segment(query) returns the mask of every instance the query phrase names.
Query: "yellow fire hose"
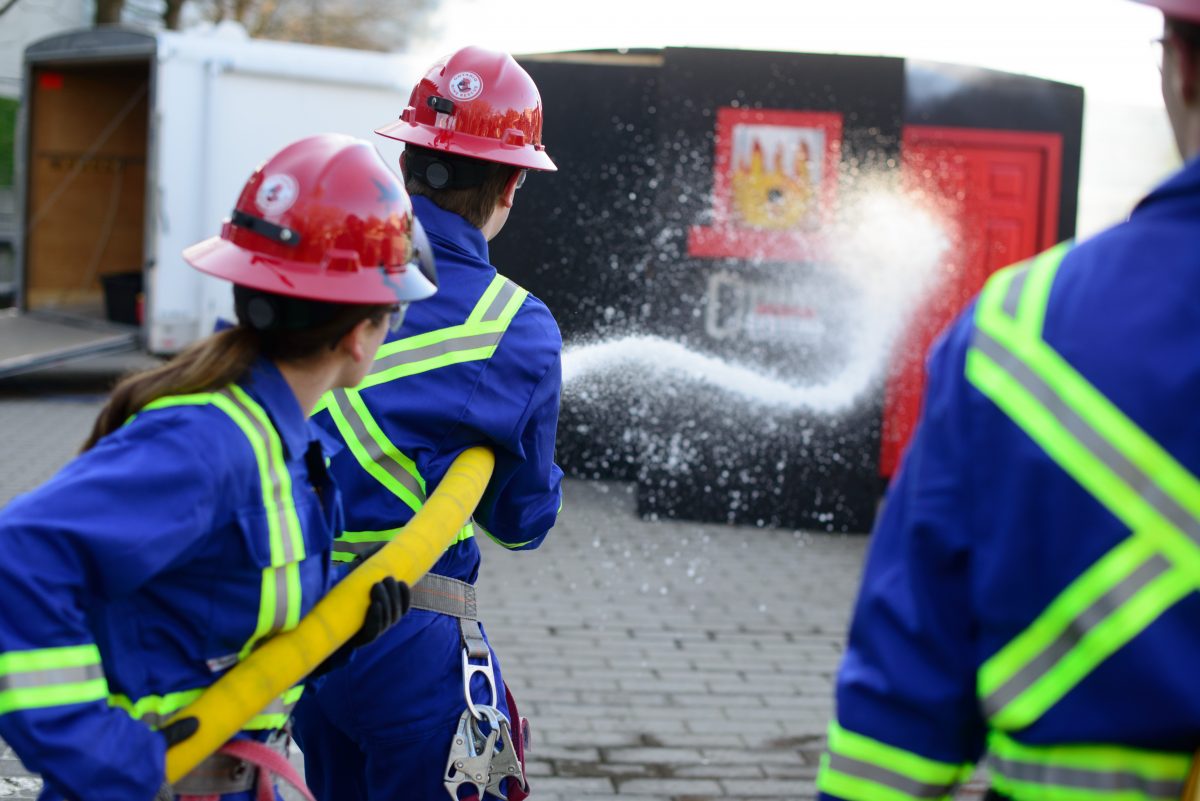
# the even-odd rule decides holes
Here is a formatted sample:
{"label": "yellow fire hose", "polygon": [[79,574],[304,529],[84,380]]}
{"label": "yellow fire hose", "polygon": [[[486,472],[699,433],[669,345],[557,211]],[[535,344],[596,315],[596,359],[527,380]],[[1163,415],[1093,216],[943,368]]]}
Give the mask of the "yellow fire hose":
{"label": "yellow fire hose", "polygon": [[414,585],[437,561],[475,510],[494,469],[494,455],[488,448],[476,447],[463,452],[454,462],[440,484],[400,534],[341,581],[291,630],[275,636],[205,690],[199,698],[175,717],[196,717],[200,726],[194,735],[169,749],[166,758],[167,781],[176,782],[240,731],[244,724],[304,677],[353,636],[362,625],[369,603],[369,588],[388,575]]}

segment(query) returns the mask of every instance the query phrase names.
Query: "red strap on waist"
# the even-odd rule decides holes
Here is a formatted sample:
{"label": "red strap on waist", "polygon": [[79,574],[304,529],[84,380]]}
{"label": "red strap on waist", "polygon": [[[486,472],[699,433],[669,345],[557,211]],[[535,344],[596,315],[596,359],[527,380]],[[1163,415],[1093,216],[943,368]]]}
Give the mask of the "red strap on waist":
{"label": "red strap on waist", "polygon": [[[315,801],[314,797],[290,762],[279,752],[261,743],[251,740],[233,740],[221,747],[218,752],[247,762],[258,769],[256,795],[257,801],[275,801],[273,777],[277,777],[291,785],[308,801]],[[219,801],[219,796],[180,796],[182,801]]]}

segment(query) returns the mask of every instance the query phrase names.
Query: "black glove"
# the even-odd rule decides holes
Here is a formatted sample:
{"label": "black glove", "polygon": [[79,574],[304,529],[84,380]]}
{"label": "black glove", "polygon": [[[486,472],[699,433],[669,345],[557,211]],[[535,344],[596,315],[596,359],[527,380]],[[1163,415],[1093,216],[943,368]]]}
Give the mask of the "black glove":
{"label": "black glove", "polygon": [[411,601],[411,593],[408,585],[389,576],[379,581],[370,588],[370,600],[363,624],[355,635],[316,668],[310,675],[315,678],[347,662],[352,651],[373,641],[398,622],[409,609]]}
{"label": "black glove", "polygon": [[164,738],[168,749],[177,744],[191,737],[199,729],[199,720],[195,717],[189,716],[172,721],[156,731]]}
{"label": "black glove", "polygon": [[[156,731],[163,737],[168,749],[192,736],[199,729],[199,720],[195,717],[189,716],[175,720]],[[164,782],[158,790],[152,801],[174,801],[175,794],[170,784]]]}
{"label": "black glove", "polygon": [[408,584],[388,576],[372,586],[370,590],[370,603],[361,629],[342,647],[350,650],[369,644],[398,622],[409,609],[411,601],[411,593]]}

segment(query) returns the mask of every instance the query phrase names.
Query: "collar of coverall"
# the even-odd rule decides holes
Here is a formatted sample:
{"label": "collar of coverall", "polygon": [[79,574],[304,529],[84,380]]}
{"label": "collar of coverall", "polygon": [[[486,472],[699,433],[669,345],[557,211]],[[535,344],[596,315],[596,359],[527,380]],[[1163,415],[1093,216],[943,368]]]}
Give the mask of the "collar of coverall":
{"label": "collar of coverall", "polygon": [[287,456],[297,458],[306,453],[309,442],[315,439],[314,428],[305,417],[293,392],[276,366],[267,358],[259,357],[252,365],[247,377],[238,383],[245,389],[262,405],[279,433]]}
{"label": "collar of coverall", "polygon": [[438,206],[429,198],[417,195],[412,197],[413,208],[429,239],[443,249],[461,252],[473,259],[490,263],[487,241],[482,232],[460,215],[445,210]]}
{"label": "collar of coverall", "polygon": [[1200,208],[1200,155],[1186,163],[1184,167],[1155,188],[1151,193],[1141,200],[1134,210],[1134,214],[1141,214],[1148,210],[1156,209],[1160,200],[1185,196],[1190,197],[1195,204]]}

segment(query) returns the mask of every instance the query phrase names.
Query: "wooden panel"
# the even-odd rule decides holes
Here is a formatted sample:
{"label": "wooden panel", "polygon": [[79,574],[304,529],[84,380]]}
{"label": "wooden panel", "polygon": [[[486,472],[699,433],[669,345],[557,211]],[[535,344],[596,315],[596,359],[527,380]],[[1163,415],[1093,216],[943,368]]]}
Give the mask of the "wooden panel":
{"label": "wooden panel", "polygon": [[96,305],[101,297],[100,275],[142,270],[144,255],[143,235],[148,109],[148,65],[91,65],[66,69],[40,69],[34,72],[31,106],[27,249],[25,282],[27,307],[36,308]]}
{"label": "wooden panel", "polygon": [[911,127],[905,130],[902,163],[907,188],[938,198],[957,236],[941,272],[945,279],[913,318],[892,363],[886,390],[880,465],[881,475],[893,476],[918,419],[925,383],[925,361],[930,344],[978,293],[991,273],[1056,244],[1062,138],[1056,134],[940,128]]}

